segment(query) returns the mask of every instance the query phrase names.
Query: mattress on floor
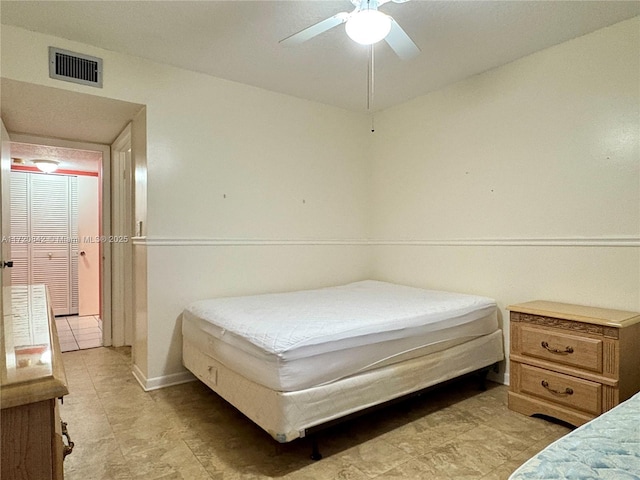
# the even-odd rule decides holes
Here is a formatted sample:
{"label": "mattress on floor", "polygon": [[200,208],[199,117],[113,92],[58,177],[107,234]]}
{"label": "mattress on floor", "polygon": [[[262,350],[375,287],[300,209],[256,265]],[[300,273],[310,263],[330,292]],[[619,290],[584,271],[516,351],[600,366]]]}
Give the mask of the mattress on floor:
{"label": "mattress on floor", "polygon": [[609,479],[613,480],[640,479],[640,392],[636,395],[566,435],[550,445],[520,467],[510,476],[510,480],[551,479]]}
{"label": "mattress on floor", "polygon": [[183,338],[216,360],[250,380],[276,391],[294,391],[325,384],[359,373],[440,351],[497,331],[498,327],[495,301],[486,297],[422,289],[375,281],[361,281],[342,286],[285,293],[212,299],[192,303],[183,313]]}
{"label": "mattress on floor", "polygon": [[492,333],[444,350],[350,376],[328,384],[291,392],[276,391],[250,380],[224,365],[192,344],[188,339],[184,339],[183,358],[185,366],[208,386],[280,442],[287,442],[306,435],[308,429],[362,410],[409,394],[494,364],[504,359],[502,331],[498,330]]}

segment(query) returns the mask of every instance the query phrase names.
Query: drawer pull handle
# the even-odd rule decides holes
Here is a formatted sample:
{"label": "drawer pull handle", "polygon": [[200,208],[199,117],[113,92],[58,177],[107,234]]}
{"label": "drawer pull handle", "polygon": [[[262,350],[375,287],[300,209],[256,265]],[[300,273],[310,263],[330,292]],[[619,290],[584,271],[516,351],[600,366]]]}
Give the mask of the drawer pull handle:
{"label": "drawer pull handle", "polygon": [[541,346],[550,352],[556,354],[570,354],[574,352],[574,351],[573,347],[568,346],[563,350],[556,349],[549,346],[548,342],[542,340],[541,345]]}
{"label": "drawer pull handle", "polygon": [[563,391],[556,390],[549,387],[549,383],[546,380],[542,380],[541,385],[552,393],[558,395],[572,395],[574,392],[572,388],[568,387]]}
{"label": "drawer pull handle", "polygon": [[67,456],[72,453],[75,444],[74,443],[71,439],[68,432],[67,427],[67,423],[65,422],[61,422],[62,428],[62,434],[67,440],[68,444],[63,446],[63,461],[66,456]]}

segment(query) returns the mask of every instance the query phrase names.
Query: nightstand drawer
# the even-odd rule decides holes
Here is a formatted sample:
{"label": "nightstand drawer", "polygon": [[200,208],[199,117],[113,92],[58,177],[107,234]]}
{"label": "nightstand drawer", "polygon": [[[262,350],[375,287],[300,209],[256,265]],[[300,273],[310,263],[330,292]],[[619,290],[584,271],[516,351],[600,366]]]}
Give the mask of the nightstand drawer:
{"label": "nightstand drawer", "polygon": [[549,401],[596,415],[601,414],[601,384],[539,368],[523,364],[521,368],[521,375],[520,384],[521,392]]}
{"label": "nightstand drawer", "polygon": [[541,300],[536,300],[509,306],[510,316],[510,353],[511,385],[509,395],[509,408],[526,415],[542,414],[554,417],[578,426],[611,409],[640,390],[640,313]]}
{"label": "nightstand drawer", "polygon": [[600,373],[602,372],[602,354],[603,344],[602,340],[539,328],[532,326],[521,326],[521,342],[522,354],[548,360],[558,364],[568,365]]}

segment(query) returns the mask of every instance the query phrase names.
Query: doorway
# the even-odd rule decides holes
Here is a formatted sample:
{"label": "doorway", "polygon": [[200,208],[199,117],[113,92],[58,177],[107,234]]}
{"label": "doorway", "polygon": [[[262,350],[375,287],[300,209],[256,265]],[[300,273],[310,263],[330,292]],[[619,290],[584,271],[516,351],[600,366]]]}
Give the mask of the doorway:
{"label": "doorway", "polygon": [[[103,236],[100,226],[101,207],[100,196],[103,151],[57,147],[32,143],[12,142],[11,189],[11,235],[14,240],[14,267],[11,273],[11,284],[46,284],[54,313],[62,352],[103,346],[103,330],[101,296],[102,269],[100,240]],[[53,171],[43,172],[38,167],[43,160]]]}
{"label": "doorway", "polygon": [[[134,302],[133,247],[134,219],[143,220],[146,214],[145,193],[146,159],[146,114],[144,105],[110,98],[14,80],[0,77],[1,114],[4,125],[9,133],[6,141],[90,150],[102,151],[101,226],[104,235],[130,239],[119,249],[109,242],[100,244],[102,273],[101,284],[101,314],[104,346],[134,345],[134,339],[144,345],[146,340],[146,329],[138,336],[134,314]],[[127,224],[120,227],[119,210],[114,210],[112,200],[122,194],[131,196],[124,207],[131,209]],[[124,159],[128,166],[124,188],[117,188],[118,182],[123,178],[115,168],[123,163],[110,158],[110,147],[118,159]],[[11,260],[10,244],[2,244],[3,260]],[[3,269],[2,286],[10,286],[9,269]],[[8,186],[2,185],[2,201],[8,203],[10,192]],[[128,128],[129,138],[115,145]],[[144,283],[138,292],[144,292],[147,287]],[[112,294],[118,280],[121,286]],[[134,347],[131,354],[135,358],[136,352]]]}

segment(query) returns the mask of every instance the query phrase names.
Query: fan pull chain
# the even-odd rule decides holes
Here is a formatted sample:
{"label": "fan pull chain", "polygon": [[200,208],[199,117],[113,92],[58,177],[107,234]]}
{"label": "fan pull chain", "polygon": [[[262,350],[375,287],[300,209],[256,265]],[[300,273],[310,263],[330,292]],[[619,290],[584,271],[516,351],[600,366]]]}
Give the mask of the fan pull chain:
{"label": "fan pull chain", "polygon": [[[373,102],[375,89],[374,73],[375,67],[374,44],[369,45],[370,52],[368,64],[367,92],[367,109],[370,113],[373,106]],[[375,130],[374,122],[374,118],[371,113],[371,132],[373,133]]]}
{"label": "fan pull chain", "polygon": [[367,110],[371,110],[373,106],[374,93],[375,89],[374,74],[375,69],[374,50],[374,46],[372,43],[369,47],[370,52],[368,66],[367,91]]}
{"label": "fan pull chain", "polygon": [[369,45],[369,52],[367,64],[367,95],[366,102],[367,110],[369,111],[371,107],[371,57],[370,52],[372,48],[372,45]]}
{"label": "fan pull chain", "polygon": [[375,48],[373,43],[371,46],[371,53],[370,51],[371,57],[371,104],[373,104],[373,100],[375,91],[375,80],[374,82],[375,74],[374,76],[375,70],[375,63],[374,59],[375,55],[374,54]]}

